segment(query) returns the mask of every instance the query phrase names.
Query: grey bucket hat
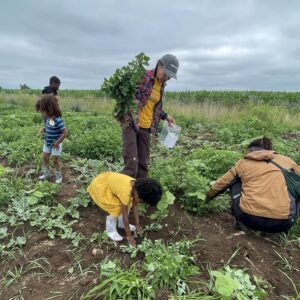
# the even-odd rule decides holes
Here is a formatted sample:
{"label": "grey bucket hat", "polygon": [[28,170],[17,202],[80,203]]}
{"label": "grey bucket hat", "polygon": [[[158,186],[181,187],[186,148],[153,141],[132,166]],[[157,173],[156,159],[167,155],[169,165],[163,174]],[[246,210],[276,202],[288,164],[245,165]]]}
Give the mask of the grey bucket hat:
{"label": "grey bucket hat", "polygon": [[165,69],[165,72],[168,77],[177,79],[177,74],[176,76],[179,66],[179,62],[175,55],[170,54],[166,54],[162,56],[159,61],[162,63]]}

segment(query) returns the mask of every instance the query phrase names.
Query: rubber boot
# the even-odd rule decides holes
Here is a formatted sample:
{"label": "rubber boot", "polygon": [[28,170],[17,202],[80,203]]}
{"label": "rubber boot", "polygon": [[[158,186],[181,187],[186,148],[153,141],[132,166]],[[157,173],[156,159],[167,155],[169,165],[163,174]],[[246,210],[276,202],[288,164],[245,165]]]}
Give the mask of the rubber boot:
{"label": "rubber boot", "polygon": [[106,230],[108,237],[114,241],[122,241],[123,239],[123,238],[117,231],[117,222],[118,218],[110,215],[106,217]]}
{"label": "rubber boot", "polygon": [[[124,225],[122,213],[118,218],[118,228],[123,229],[124,229]],[[133,233],[136,229],[136,227],[134,225],[130,224],[129,225],[131,233],[132,231]]]}

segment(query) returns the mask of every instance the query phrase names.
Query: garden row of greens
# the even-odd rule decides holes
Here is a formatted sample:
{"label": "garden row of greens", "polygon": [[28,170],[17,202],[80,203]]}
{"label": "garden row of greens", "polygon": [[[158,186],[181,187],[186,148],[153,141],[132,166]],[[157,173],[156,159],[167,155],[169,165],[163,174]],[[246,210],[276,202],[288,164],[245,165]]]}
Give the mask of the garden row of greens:
{"label": "garden row of greens", "polygon": [[[142,262],[138,262],[134,264],[128,269],[122,269],[118,260],[106,260],[101,263],[100,271],[101,282],[84,295],[84,299],[95,299],[100,297],[105,300],[120,299],[132,300],[141,299],[148,300],[153,299],[157,299],[155,291],[162,289],[166,289],[173,294],[172,299],[193,299],[202,300],[237,299],[246,300],[251,299],[256,300],[264,298],[267,294],[266,289],[270,286],[262,279],[255,276],[250,276],[241,269],[232,269],[227,264],[219,270],[209,270],[210,279],[209,283],[197,282],[194,286],[193,292],[189,288],[190,280],[193,276],[199,275],[200,271],[196,265],[191,250],[192,246],[199,241],[199,237],[192,241],[184,240],[166,245],[160,240],[153,241],[146,239],[136,248],[129,246],[122,246],[124,252],[130,253],[132,258],[136,257],[138,252],[143,254],[144,258]],[[141,270],[146,273],[144,277]]]}
{"label": "garden row of greens", "polygon": [[[218,201],[213,201],[208,204],[205,203],[205,195],[211,183],[228,170],[243,154],[246,146],[254,137],[265,135],[272,138],[275,150],[284,155],[288,155],[300,164],[300,133],[287,125],[275,123],[272,109],[268,111],[263,108],[257,108],[252,110],[250,115],[237,123],[233,121],[225,125],[216,123],[195,123],[189,119],[177,117],[177,121],[184,129],[178,145],[175,149],[169,150],[153,141],[153,148],[150,169],[150,176],[159,179],[166,192],[159,206],[155,217],[162,219],[167,213],[167,205],[174,203],[174,194],[186,210],[200,214],[210,210],[224,210],[228,205],[228,199],[226,195],[220,196]],[[89,179],[107,168],[118,170],[122,164],[121,155],[121,136],[119,124],[113,120],[111,116],[96,112],[77,113],[67,112],[63,116],[68,128],[69,136],[64,145],[63,160],[70,161],[75,157],[105,163],[106,167],[102,166],[93,170]],[[11,165],[22,166],[30,162],[38,172],[41,165],[41,150],[43,141],[36,135],[41,124],[41,118],[39,114],[32,112],[25,112],[19,107],[15,105],[2,103],[0,125],[3,129],[0,138],[0,155],[6,158],[7,162]],[[83,167],[77,170],[82,171]]]}

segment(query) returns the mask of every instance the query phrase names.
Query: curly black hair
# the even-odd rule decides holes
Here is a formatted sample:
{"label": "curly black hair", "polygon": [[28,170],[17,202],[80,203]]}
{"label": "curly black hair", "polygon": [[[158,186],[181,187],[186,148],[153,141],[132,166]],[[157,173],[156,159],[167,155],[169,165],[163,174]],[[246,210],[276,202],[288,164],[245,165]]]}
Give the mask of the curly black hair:
{"label": "curly black hair", "polygon": [[135,180],[134,187],[133,187],[137,192],[139,196],[139,197],[142,201],[151,205],[156,205],[160,200],[162,196],[163,192],[162,188],[160,184],[160,183],[153,179],[149,178],[139,178]]}
{"label": "curly black hair", "polygon": [[36,102],[35,107],[36,111],[38,112],[45,113],[50,117],[61,117],[62,115],[58,102],[58,99],[54,96],[50,94],[45,94]]}

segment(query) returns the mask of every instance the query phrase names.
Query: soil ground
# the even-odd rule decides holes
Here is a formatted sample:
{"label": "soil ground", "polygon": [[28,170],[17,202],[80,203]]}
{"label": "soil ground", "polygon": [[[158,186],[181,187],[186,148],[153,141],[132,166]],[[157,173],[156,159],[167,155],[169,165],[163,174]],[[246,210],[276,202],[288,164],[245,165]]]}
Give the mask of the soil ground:
{"label": "soil ground", "polygon": [[[233,226],[233,217],[228,213],[209,214],[202,216],[193,216],[183,211],[177,203],[170,208],[169,216],[163,221],[163,229],[159,232],[148,232],[147,237],[151,239],[162,239],[166,241],[180,240],[186,238],[193,239],[200,234],[202,239],[193,247],[192,251],[201,270],[200,279],[208,279],[208,266],[212,269],[220,268],[226,264],[236,250],[239,249],[237,253],[230,261],[230,266],[247,269],[249,273],[259,276],[266,280],[271,286],[268,299],[283,299],[282,295],[294,295],[294,291],[291,283],[279,270],[285,271],[297,285],[300,277],[300,245],[291,243],[286,244],[279,240],[277,236],[263,236],[250,232],[237,231]],[[93,266],[107,257],[111,259],[118,258],[124,267],[132,264],[135,260],[131,259],[129,254],[122,253],[120,248],[125,242],[115,244],[108,242],[102,243],[95,256],[92,252],[96,246],[87,241],[81,246],[75,249],[69,241],[57,239],[50,240],[46,232],[37,232],[28,224],[22,228],[27,234],[27,242],[24,248],[23,256],[16,253],[14,258],[1,263],[1,273],[5,274],[16,267],[24,266],[24,271],[19,280],[8,288],[1,286],[0,295],[0,300],[17,299],[36,300],[43,299],[79,299],[82,293],[98,282],[98,272]],[[75,226],[76,231],[81,232],[83,236],[90,237],[93,233],[104,231],[105,221],[105,213],[95,206],[91,205],[86,208],[80,208],[80,220]],[[77,175],[70,169],[64,169],[67,179],[56,196],[59,203],[66,204],[68,199],[75,196],[78,185],[71,180]],[[35,276],[36,270],[29,270],[30,262],[40,258],[39,263],[54,276],[45,276],[45,272],[41,270],[41,276]],[[293,269],[287,271],[275,251],[288,260]],[[164,290],[159,290],[156,298],[160,300],[167,299],[169,293]],[[140,223],[144,226],[154,222],[142,215]]]}

